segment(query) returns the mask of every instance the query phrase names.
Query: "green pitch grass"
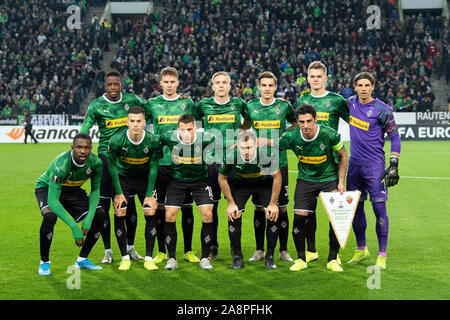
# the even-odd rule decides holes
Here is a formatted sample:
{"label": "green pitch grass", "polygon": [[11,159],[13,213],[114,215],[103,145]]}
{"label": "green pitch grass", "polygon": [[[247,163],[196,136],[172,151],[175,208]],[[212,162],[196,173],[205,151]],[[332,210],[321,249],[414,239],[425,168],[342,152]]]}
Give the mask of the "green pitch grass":
{"label": "green pitch grass", "polygon": [[[450,155],[449,142],[403,142],[400,163],[400,183],[390,190],[388,208],[390,223],[387,269],[379,274],[368,272],[375,262],[378,246],[376,237],[374,216],[370,203],[366,201],[368,247],[371,253],[371,258],[360,265],[347,265],[355,248],[355,238],[352,230],[346,248],[341,249],[344,272],[336,274],[326,269],[328,250],[328,220],[319,200],[318,209],[317,247],[320,259],[309,264],[306,270],[299,272],[289,272],[290,263],[280,261],[276,258],[277,270],[265,271],[264,262],[248,263],[240,270],[229,270],[231,261],[224,200],[220,202],[219,242],[220,250],[218,260],[212,262],[214,270],[202,271],[198,265],[183,261],[183,237],[178,216],[178,244],[177,251],[180,269],[176,271],[166,271],[162,262],[158,271],[150,272],[143,268],[143,262],[133,262],[129,272],[118,271],[119,252],[113,232],[112,243],[115,260],[113,264],[104,266],[104,270],[93,272],[81,270],[79,288],[69,289],[67,283],[76,285],[67,270],[74,262],[79,252],[75,245],[69,228],[60,220],[56,225],[50,254],[52,276],[38,276],[39,254],[39,230],[41,218],[34,194],[34,185],[37,178],[60,152],[68,150],[70,144],[0,144],[1,183],[0,188],[0,232],[2,239],[0,254],[0,300],[15,299],[205,299],[295,300],[300,299],[450,299],[450,255],[448,238],[450,227]],[[246,262],[255,249],[253,227],[253,208],[249,202],[243,217],[243,251]],[[296,173],[291,171],[289,185],[291,201],[289,205],[290,228],[288,248],[293,257],[297,258],[292,238],[293,201]],[[139,253],[145,254],[144,219],[140,208],[135,246]],[[200,256],[200,215],[195,208],[194,251]],[[89,257],[95,263],[100,263],[104,253],[103,243],[100,239]],[[297,162],[294,156],[289,154],[289,170],[296,171]]]}

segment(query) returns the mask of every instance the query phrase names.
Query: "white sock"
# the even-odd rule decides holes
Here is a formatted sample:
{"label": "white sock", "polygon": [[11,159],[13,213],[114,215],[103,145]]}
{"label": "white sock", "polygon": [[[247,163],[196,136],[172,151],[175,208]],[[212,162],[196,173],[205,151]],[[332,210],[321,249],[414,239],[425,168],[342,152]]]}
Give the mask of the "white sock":
{"label": "white sock", "polygon": [[105,249],[105,254],[108,253],[112,253],[112,249],[111,248],[109,249]]}
{"label": "white sock", "polygon": [[77,261],[77,262],[81,262],[87,259],[88,258],[83,258],[78,256]]}
{"label": "white sock", "polygon": [[130,256],[128,255],[124,255],[126,256],[122,256],[122,260],[130,260]]}
{"label": "white sock", "polygon": [[145,256],[145,261],[153,260],[152,259],[152,257],[150,256]]}
{"label": "white sock", "polygon": [[134,249],[134,245],[127,245],[127,252],[133,249]]}
{"label": "white sock", "polygon": [[40,264],[46,263],[50,263],[50,261],[43,262],[45,261],[40,260]]}

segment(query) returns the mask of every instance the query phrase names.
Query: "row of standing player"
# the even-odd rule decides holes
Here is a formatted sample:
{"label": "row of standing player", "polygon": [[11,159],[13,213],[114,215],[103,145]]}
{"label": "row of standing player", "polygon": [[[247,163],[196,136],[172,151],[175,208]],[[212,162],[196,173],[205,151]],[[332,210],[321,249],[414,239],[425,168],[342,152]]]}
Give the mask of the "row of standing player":
{"label": "row of standing player", "polygon": [[[113,189],[108,170],[108,141],[124,124],[124,110],[133,105],[142,105],[146,111],[146,119],[153,118],[155,133],[160,134],[171,130],[178,125],[178,115],[191,113],[204,120],[204,129],[219,125],[219,129],[253,127],[257,134],[260,128],[274,128],[283,131],[286,126],[286,120],[295,124],[287,130],[295,128],[296,120],[292,107],[288,102],[274,98],[276,87],[276,79],[270,72],[262,73],[257,80],[262,98],[245,103],[242,99],[229,97],[230,79],[226,73],[216,73],[211,80],[215,96],[201,101],[196,107],[191,100],[180,98],[177,93],[178,79],[176,71],[172,68],[165,68],[161,74],[162,96],[149,100],[145,105],[135,96],[121,93],[121,82],[119,74],[109,73],[105,83],[106,94],[90,104],[81,132],[87,132],[94,123],[98,123],[101,134],[99,148],[99,155],[103,163],[100,204],[104,211],[109,212],[109,204]],[[317,62],[310,65],[308,79],[312,92],[301,96],[297,104],[311,103],[318,110],[317,119],[327,125],[337,128],[339,117],[349,121],[349,110],[342,96],[325,91],[326,67]],[[315,249],[315,203],[312,210],[297,210],[294,221],[294,230],[300,230],[304,241],[298,241],[297,233],[293,233],[299,258],[290,270],[299,270],[304,268],[307,262],[317,259],[318,255]],[[115,214],[115,232],[121,248],[122,258],[120,269],[126,270],[130,267],[129,258],[142,259],[133,248],[136,219],[134,201],[128,201],[127,212],[127,229],[122,220],[118,222],[119,215]],[[173,223],[179,208],[175,206],[165,206],[170,212],[164,212],[163,203],[159,203],[155,216],[156,220],[156,227],[145,230],[157,234],[159,254],[151,260],[151,252],[146,254],[146,267],[151,270],[157,268],[154,264],[162,261],[165,257],[165,247],[168,237],[168,229],[172,230],[171,235],[176,237],[172,227],[168,228],[168,223]],[[213,187],[212,230],[208,232],[210,250],[202,250],[203,267],[207,269],[212,267],[204,255],[214,258],[218,251],[217,234],[217,206],[221,191],[218,179],[221,175],[218,170],[221,159],[215,159],[218,163],[208,166],[209,184]],[[280,166],[284,182],[280,193],[278,223],[280,243],[280,259],[292,261],[287,251],[288,220],[286,210],[287,200],[287,162],[286,153],[282,151],[280,155]],[[265,214],[260,203],[255,203],[255,232],[257,249],[250,261],[264,259],[264,251]],[[183,212],[183,229],[185,241],[185,258],[192,262],[198,262],[190,247],[192,239],[192,206],[186,205]],[[164,155],[159,164],[156,185],[157,199],[166,199],[167,181],[170,163],[165,164]],[[112,253],[110,248],[109,215],[106,214],[106,227],[102,233],[106,251],[104,263],[112,262]],[[358,241],[358,248],[352,261],[357,263],[368,256],[367,249],[362,247]],[[165,268],[174,270],[178,267],[174,253],[169,251],[169,260]],[[233,249],[233,268],[243,267],[242,257]],[[301,229],[296,225],[297,215],[305,217],[305,212],[308,217]],[[272,251],[266,257],[266,266],[269,270],[274,267]],[[123,200],[119,201],[116,196],[114,204],[117,213]],[[217,116],[231,113],[235,116],[233,118]],[[308,245],[308,252],[304,250],[305,237]],[[41,226],[41,239],[45,238]],[[127,250],[122,249],[128,240]],[[245,120],[241,125],[240,114]],[[301,268],[298,267],[299,261],[303,261]],[[358,95],[367,94],[366,90]],[[124,242],[124,233],[128,236]],[[188,199],[182,202],[193,202]]]}

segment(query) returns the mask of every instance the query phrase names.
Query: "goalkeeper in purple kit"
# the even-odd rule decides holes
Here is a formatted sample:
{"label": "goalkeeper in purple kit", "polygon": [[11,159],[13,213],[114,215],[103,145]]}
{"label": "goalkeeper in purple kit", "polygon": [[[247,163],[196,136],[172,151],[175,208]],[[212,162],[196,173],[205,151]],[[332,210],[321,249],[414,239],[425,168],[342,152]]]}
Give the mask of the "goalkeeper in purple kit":
{"label": "goalkeeper in purple kit", "polygon": [[[364,207],[364,201],[369,193],[376,219],[376,231],[379,247],[376,265],[382,269],[386,269],[386,252],[388,237],[389,221],[386,208],[388,188],[397,184],[399,179],[398,170],[398,162],[401,146],[400,136],[390,107],[378,99],[371,96],[374,89],[375,81],[374,77],[368,72],[361,72],[354,77],[354,84],[357,95],[349,98],[348,103],[350,115],[350,152],[349,167],[347,177],[347,190],[361,190],[361,197],[353,221],[353,228],[356,238],[357,248],[353,257],[348,264],[358,263],[370,256],[366,243],[365,234],[367,223]],[[386,170],[384,148],[385,134],[389,137],[391,144],[390,166]]]}

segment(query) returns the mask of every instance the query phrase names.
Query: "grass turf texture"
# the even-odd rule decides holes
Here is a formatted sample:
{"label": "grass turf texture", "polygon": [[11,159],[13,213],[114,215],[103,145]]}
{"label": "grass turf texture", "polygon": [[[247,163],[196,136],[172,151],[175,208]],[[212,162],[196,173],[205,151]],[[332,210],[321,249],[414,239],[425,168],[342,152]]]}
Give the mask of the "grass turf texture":
{"label": "grass turf texture", "polygon": [[[0,189],[0,232],[3,244],[0,253],[0,300],[43,299],[208,299],[292,300],[296,299],[450,299],[450,252],[448,248],[448,232],[450,228],[450,179],[418,179],[406,177],[450,177],[450,154],[447,142],[403,142],[399,170],[401,178],[399,184],[390,190],[390,200],[387,205],[390,222],[387,269],[381,273],[377,283],[373,273],[367,273],[367,268],[375,263],[378,246],[375,231],[375,221],[370,202],[366,201],[367,227],[367,243],[372,257],[359,265],[346,265],[355,248],[355,238],[352,230],[345,249],[341,249],[344,273],[334,273],[326,269],[328,250],[328,220],[319,200],[318,209],[318,228],[316,237],[319,260],[308,264],[308,269],[298,272],[289,271],[290,263],[279,261],[277,246],[276,270],[266,272],[263,261],[253,263],[247,262],[255,248],[252,204],[248,203],[243,218],[243,251],[246,262],[242,270],[229,270],[231,261],[225,211],[226,203],[223,199],[219,207],[219,238],[220,252],[217,261],[211,262],[215,269],[208,271],[200,270],[199,265],[183,261],[183,237],[180,224],[180,213],[177,220],[178,241],[177,254],[180,268],[176,271],[163,270],[166,262],[159,264],[159,270],[152,272],[145,270],[142,262],[133,261],[129,272],[119,271],[119,251],[113,231],[111,240],[115,261],[100,271],[81,270],[80,290],[67,288],[67,280],[71,275],[65,271],[74,263],[79,251],[67,226],[61,220],[56,223],[50,255],[52,276],[38,276],[39,254],[39,231],[41,218],[34,194],[34,182],[59,153],[69,149],[70,144],[0,144],[0,162],[2,182]],[[292,238],[293,198],[297,173],[291,172],[289,176],[290,203],[288,207],[290,220],[288,248],[293,258],[297,258]],[[138,225],[135,246],[140,255],[145,253],[143,210],[138,206]],[[195,252],[200,256],[200,216],[196,208],[193,247]],[[104,254],[103,242],[100,238],[89,257],[95,264],[99,264]],[[289,154],[289,169],[296,172],[297,162],[293,154]],[[369,290],[367,283],[380,287]]]}

